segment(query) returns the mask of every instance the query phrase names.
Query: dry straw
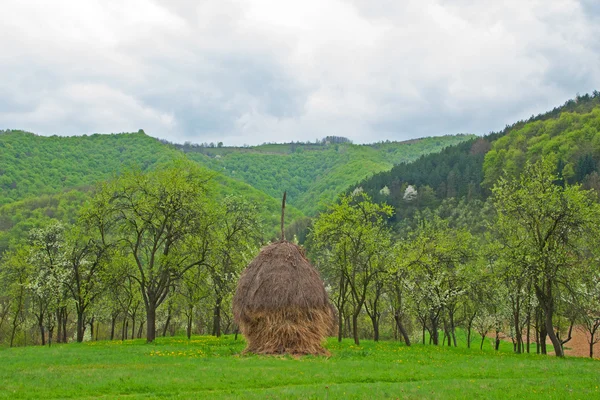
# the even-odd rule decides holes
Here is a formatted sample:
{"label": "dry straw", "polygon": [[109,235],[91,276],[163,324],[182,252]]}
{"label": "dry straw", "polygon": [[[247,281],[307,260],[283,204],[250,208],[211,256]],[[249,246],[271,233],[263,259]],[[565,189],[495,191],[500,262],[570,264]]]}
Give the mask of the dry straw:
{"label": "dry straw", "polygon": [[248,345],[245,351],[260,354],[305,354],[328,355],[327,351],[322,347],[322,343],[334,328],[334,312],[319,274],[306,258],[302,248],[285,240],[283,236],[283,213],[285,205],[285,193],[282,205],[282,240],[265,247],[244,271],[239,281],[233,301],[233,311],[235,321],[246,338]]}

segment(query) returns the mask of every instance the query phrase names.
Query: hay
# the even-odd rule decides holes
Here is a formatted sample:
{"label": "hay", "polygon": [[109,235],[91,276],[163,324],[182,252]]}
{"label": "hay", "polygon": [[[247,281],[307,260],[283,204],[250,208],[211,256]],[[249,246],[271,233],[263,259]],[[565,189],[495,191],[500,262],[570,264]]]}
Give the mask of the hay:
{"label": "hay", "polygon": [[282,240],[264,248],[244,271],[239,281],[233,301],[234,319],[249,344],[245,351],[260,354],[304,354],[327,355],[328,353],[322,346],[323,340],[332,332],[334,324],[334,312],[318,272],[305,257],[301,248],[295,244]]}

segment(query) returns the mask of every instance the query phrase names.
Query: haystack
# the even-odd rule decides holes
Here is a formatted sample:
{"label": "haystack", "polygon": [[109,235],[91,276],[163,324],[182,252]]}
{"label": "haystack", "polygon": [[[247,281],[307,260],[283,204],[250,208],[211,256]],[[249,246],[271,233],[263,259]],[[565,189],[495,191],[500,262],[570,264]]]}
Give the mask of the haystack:
{"label": "haystack", "polygon": [[[334,322],[334,312],[319,274],[306,258],[302,248],[285,240],[282,228],[282,240],[265,247],[243,272],[239,281],[233,301],[234,319],[249,344],[245,351],[260,354],[329,354],[322,346],[322,343],[332,330]],[[285,196],[282,211],[285,204]]]}

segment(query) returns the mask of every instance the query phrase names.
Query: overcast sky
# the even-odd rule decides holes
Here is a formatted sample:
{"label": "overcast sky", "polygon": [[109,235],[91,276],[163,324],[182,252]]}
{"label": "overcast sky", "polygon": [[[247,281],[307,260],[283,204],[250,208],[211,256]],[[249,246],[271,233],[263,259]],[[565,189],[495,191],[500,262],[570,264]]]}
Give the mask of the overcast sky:
{"label": "overcast sky", "polygon": [[347,136],[357,143],[459,133],[483,134],[559,105],[570,98],[600,88],[600,0],[413,0],[295,0],[194,1],[174,0],[0,0],[0,129],[22,129],[45,135],[72,135],[145,130],[149,135],[174,141],[211,142],[223,141],[227,145],[256,144],[269,141],[312,140],[329,135]]}

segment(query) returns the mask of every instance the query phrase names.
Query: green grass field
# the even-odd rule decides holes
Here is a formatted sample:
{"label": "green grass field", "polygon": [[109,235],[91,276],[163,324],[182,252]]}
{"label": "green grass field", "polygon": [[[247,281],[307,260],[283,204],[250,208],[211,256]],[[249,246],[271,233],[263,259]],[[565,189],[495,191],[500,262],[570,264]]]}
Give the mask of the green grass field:
{"label": "green grass field", "polygon": [[349,340],[340,344],[331,338],[327,345],[332,357],[292,357],[240,356],[244,343],[229,336],[219,339],[199,335],[190,341],[183,337],[160,338],[153,344],[145,344],[143,340],[57,345],[50,347],[27,347],[0,350],[0,398],[124,398],[280,398],[324,399],[421,398],[600,398],[600,361],[580,358],[558,359],[546,356],[512,354],[508,343],[497,354],[486,344],[486,350],[427,346],[418,345],[406,347],[396,342],[380,342],[364,341],[358,348]]}

